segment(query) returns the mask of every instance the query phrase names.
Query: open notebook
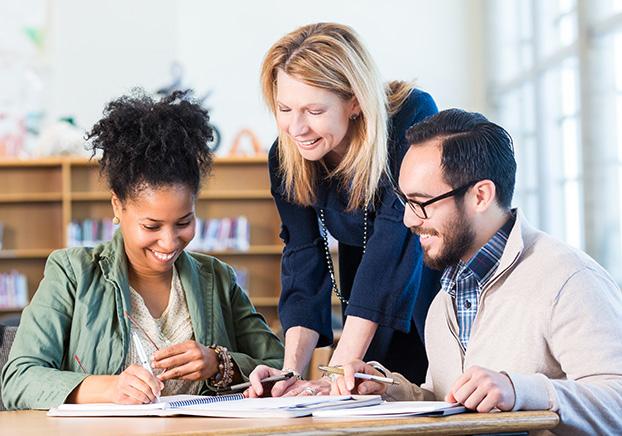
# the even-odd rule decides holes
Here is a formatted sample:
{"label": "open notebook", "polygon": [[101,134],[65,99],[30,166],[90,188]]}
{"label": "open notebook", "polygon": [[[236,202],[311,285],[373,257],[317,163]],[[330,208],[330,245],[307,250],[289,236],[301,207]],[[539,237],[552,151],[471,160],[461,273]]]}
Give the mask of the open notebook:
{"label": "open notebook", "polygon": [[331,410],[318,410],[313,412],[313,417],[362,417],[367,418],[376,417],[380,418],[393,417],[418,416],[444,416],[466,412],[466,408],[456,403],[450,403],[439,401],[397,401],[395,402],[385,402],[367,407],[348,410],[335,411]]}
{"label": "open notebook", "polygon": [[158,416],[191,415],[211,417],[248,418],[275,418],[309,416],[315,411],[327,409],[336,410],[374,405],[382,402],[381,397],[376,395],[328,396],[313,396],[247,399],[240,394],[217,396],[201,396],[183,395],[163,397],[156,403],[141,405],[124,405],[108,403],[86,404],[64,404],[49,410],[47,415],[56,417],[69,416]]}

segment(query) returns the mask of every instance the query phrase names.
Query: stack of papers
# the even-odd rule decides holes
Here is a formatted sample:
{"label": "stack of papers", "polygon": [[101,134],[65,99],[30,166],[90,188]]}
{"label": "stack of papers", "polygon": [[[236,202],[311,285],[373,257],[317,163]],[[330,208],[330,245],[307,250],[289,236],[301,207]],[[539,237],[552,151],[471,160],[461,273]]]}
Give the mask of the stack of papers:
{"label": "stack of papers", "polygon": [[450,403],[438,401],[399,401],[395,402],[384,402],[380,404],[361,408],[346,410],[320,410],[312,412],[314,417],[351,417],[380,418],[395,417],[418,416],[444,416],[466,412],[466,408],[456,403]]}
{"label": "stack of papers", "polygon": [[49,410],[48,415],[57,417],[66,416],[159,416],[188,415],[212,417],[247,418],[280,418],[308,416],[319,410],[339,410],[376,405],[382,402],[381,397],[377,395],[324,396],[287,397],[273,398],[244,398],[239,394],[215,397],[183,395],[163,397],[157,403],[141,405],[122,405],[109,403],[87,404],[65,404]]}

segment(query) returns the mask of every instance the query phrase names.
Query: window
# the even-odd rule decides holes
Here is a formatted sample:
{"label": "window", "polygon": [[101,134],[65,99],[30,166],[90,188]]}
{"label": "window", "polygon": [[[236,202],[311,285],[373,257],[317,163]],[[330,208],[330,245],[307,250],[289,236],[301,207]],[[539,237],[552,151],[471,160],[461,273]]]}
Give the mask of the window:
{"label": "window", "polygon": [[487,33],[489,52],[489,65],[491,118],[507,128],[514,139],[518,167],[515,204],[520,207],[532,224],[572,245],[585,250],[622,283],[622,112],[622,0],[488,0]]}

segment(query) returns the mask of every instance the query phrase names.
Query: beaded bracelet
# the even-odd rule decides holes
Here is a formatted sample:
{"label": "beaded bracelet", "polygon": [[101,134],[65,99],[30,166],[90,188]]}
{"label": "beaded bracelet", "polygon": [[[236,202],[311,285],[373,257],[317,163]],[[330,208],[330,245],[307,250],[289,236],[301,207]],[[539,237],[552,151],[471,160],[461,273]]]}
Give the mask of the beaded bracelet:
{"label": "beaded bracelet", "polygon": [[234,368],[231,355],[225,347],[214,344],[208,347],[215,351],[218,364],[218,372],[207,381],[214,387],[218,389],[226,388],[233,382],[234,372]]}

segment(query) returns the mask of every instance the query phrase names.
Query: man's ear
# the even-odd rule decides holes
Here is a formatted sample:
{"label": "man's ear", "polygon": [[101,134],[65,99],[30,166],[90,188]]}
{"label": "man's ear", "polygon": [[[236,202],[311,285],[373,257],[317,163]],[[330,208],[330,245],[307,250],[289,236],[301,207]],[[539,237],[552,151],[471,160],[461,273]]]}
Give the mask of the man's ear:
{"label": "man's ear", "polygon": [[483,212],[487,210],[496,200],[496,188],[495,184],[490,180],[486,179],[478,182],[471,188],[470,193],[473,199],[472,203],[474,206],[474,210],[478,212]]}

